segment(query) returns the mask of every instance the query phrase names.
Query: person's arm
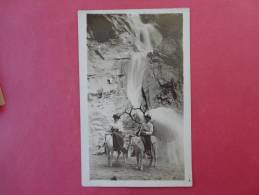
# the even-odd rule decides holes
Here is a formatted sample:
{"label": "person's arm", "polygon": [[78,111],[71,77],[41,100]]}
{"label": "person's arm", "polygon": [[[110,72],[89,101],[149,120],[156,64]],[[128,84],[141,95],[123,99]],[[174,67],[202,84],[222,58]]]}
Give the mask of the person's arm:
{"label": "person's arm", "polygon": [[154,124],[150,123],[151,128],[150,129],[151,134],[153,134],[153,125]]}
{"label": "person's arm", "polygon": [[118,127],[119,131],[124,132],[123,122],[122,124],[121,120],[118,125]]}
{"label": "person's arm", "polygon": [[110,131],[114,130],[113,129],[113,125],[110,125],[109,128]]}
{"label": "person's arm", "polygon": [[148,125],[149,129],[149,131],[146,131],[146,135],[152,135],[153,133],[153,126],[150,122]]}
{"label": "person's arm", "polygon": [[138,136],[140,136],[140,132],[142,129],[142,125],[139,125],[137,131],[135,135]]}
{"label": "person's arm", "polygon": [[114,132],[116,128],[116,125],[114,123],[109,126],[109,131]]}

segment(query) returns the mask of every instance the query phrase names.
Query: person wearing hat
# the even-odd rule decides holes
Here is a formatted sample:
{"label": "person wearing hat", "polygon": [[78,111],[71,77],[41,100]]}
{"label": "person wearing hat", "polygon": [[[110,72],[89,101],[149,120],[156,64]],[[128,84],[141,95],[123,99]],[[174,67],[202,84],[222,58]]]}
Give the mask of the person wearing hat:
{"label": "person wearing hat", "polygon": [[113,114],[113,118],[114,122],[112,125],[111,130],[113,132],[118,132],[122,129],[122,125],[120,121],[119,122],[120,116],[117,114]]}
{"label": "person wearing hat", "polygon": [[118,139],[118,135],[120,137],[122,136],[123,128],[122,122],[120,120],[120,116],[117,114],[113,114],[113,118],[114,122],[112,125],[110,130],[113,135],[113,145],[115,150],[118,149],[123,146],[123,143],[121,139]]}
{"label": "person wearing hat", "polygon": [[153,133],[153,126],[151,122],[151,118],[150,114],[148,114],[144,116],[145,120],[145,123],[143,123],[141,128],[139,132],[136,134],[140,135],[145,147],[145,151],[146,153],[150,153],[151,147],[151,136]]}

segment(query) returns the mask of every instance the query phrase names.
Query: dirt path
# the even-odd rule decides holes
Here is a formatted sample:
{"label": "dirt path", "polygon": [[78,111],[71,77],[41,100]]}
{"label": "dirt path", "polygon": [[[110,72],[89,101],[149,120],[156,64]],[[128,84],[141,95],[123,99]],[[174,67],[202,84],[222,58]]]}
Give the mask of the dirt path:
{"label": "dirt path", "polygon": [[[133,157],[129,157],[126,163],[126,166],[123,165],[123,160],[121,157],[117,163],[114,158],[113,162],[113,166],[108,168],[107,164],[107,160],[106,155],[90,155],[90,179],[101,179],[110,180],[111,178],[115,178],[118,180],[180,180],[184,178],[184,171],[177,169],[173,166],[168,163],[163,163],[158,161],[158,165],[155,169],[154,167],[150,168],[147,166],[150,160],[144,159],[144,171],[139,171],[136,167],[136,159]],[[115,153],[114,157],[117,155]]]}

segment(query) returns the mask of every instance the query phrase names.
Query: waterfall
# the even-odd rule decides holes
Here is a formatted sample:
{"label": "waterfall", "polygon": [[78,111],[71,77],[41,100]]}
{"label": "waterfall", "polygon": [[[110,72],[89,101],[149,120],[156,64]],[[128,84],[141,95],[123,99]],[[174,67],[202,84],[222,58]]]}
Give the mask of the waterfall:
{"label": "waterfall", "polygon": [[[132,15],[128,15],[128,21],[134,34],[134,43],[136,50],[131,55],[131,62],[128,67],[127,74],[127,96],[131,103],[133,107],[137,108],[140,107],[142,99],[142,94],[141,90],[144,76],[146,68],[148,64],[147,59],[147,55],[149,52],[153,52],[154,47],[160,44],[162,40],[162,36],[156,28],[151,24],[146,24],[142,22],[140,16],[136,14]],[[152,123],[157,130],[156,135],[162,142],[162,147],[165,149],[168,160],[173,163],[177,165],[183,165],[183,152],[182,135],[183,125],[181,117],[173,110],[168,108],[160,107],[148,111],[151,115],[152,119]]]}
{"label": "waterfall", "polygon": [[143,79],[147,64],[147,54],[153,51],[153,48],[161,42],[162,37],[158,30],[154,26],[150,24],[144,24],[141,20],[140,16],[138,14],[128,15],[128,21],[135,36],[134,39],[134,44],[137,50],[131,54],[131,62],[128,67],[127,74],[127,96],[134,108],[140,107],[142,99],[142,95],[141,91]]}
{"label": "waterfall", "polygon": [[141,91],[143,79],[146,67],[146,56],[144,52],[137,52],[139,53],[134,53],[131,58],[131,63],[128,68],[127,75],[127,95],[131,103],[135,108],[140,107],[142,99],[142,96]]}

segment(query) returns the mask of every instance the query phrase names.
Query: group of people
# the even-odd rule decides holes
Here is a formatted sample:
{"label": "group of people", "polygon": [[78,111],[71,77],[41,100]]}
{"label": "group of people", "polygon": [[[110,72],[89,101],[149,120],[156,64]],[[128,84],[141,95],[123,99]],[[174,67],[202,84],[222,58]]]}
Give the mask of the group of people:
{"label": "group of people", "polygon": [[[142,141],[143,141],[145,148],[145,152],[148,154],[150,152],[151,148],[151,136],[153,133],[153,125],[151,122],[151,117],[149,114],[145,114],[147,115],[144,115],[145,121],[146,122],[142,123],[139,129],[136,133],[136,136],[140,136]],[[115,135],[122,135],[124,132],[122,123],[118,114],[114,114],[113,117],[113,119],[114,121],[110,131]],[[120,143],[119,138],[117,141],[116,138],[118,136],[113,136],[113,144],[116,148],[116,146],[120,147],[121,146],[119,145],[124,143]]]}

